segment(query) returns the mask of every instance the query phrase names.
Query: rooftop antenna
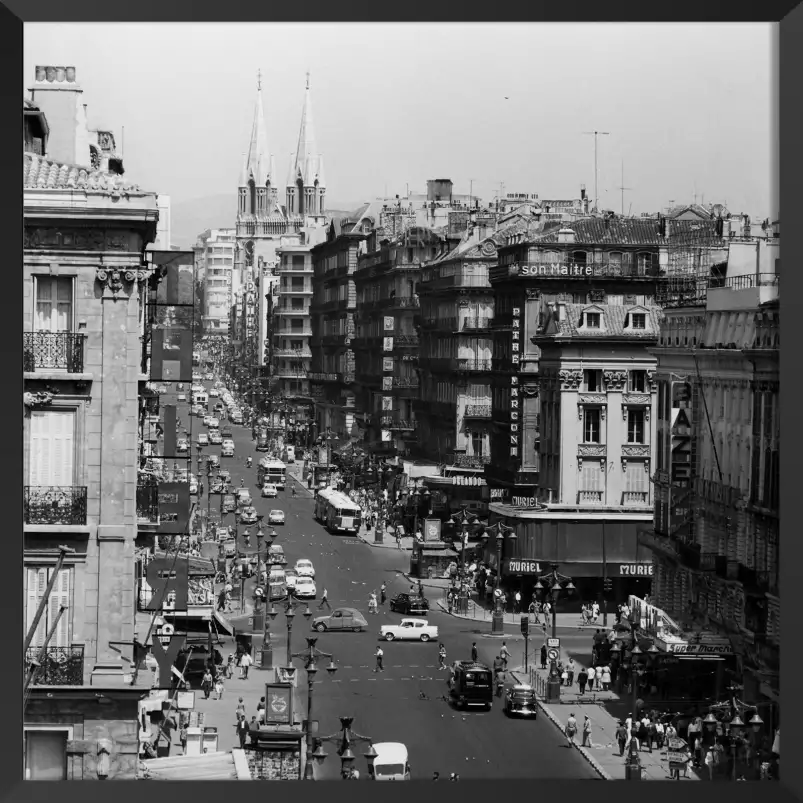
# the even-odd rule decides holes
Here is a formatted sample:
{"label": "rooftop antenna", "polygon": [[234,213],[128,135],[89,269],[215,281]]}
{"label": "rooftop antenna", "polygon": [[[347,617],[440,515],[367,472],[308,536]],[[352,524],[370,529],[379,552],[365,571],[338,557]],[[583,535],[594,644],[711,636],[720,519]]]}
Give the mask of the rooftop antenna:
{"label": "rooftop antenna", "polygon": [[470,184],[469,205],[469,209],[470,211],[472,207],[473,191],[473,178],[470,178]]}
{"label": "rooftop antenna", "polygon": [[[624,172],[623,161],[622,159],[621,174],[622,185],[618,188],[621,192],[621,212],[624,217],[624,192],[633,189],[624,186]],[[631,206],[632,209],[632,203]]]}
{"label": "rooftop antenna", "polygon": [[696,206],[697,201],[696,184],[696,182],[694,182],[693,189],[693,201]]}
{"label": "rooftop antenna", "polygon": [[582,133],[585,135],[593,135],[594,139],[594,167],[595,189],[594,207],[598,210],[598,136],[610,135],[610,132],[598,131],[588,131]]}

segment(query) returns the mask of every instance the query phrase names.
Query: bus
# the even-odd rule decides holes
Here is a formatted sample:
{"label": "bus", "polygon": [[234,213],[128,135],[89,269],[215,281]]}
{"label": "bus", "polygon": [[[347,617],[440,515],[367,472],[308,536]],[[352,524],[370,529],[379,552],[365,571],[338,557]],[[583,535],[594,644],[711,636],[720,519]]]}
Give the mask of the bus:
{"label": "bus", "polygon": [[361,524],[361,508],[345,494],[330,487],[319,491],[316,498],[314,515],[316,519],[323,524],[331,532],[348,532],[357,533]]}
{"label": "bus", "polygon": [[275,458],[269,457],[264,457],[259,461],[258,472],[258,480],[260,487],[266,483],[274,483],[279,490],[285,489],[286,483],[286,465],[281,461]]}

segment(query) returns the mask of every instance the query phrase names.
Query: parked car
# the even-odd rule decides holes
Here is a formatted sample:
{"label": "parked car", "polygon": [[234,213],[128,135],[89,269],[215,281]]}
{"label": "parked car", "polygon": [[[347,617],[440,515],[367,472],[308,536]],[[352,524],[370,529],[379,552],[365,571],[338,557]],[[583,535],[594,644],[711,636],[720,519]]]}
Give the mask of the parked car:
{"label": "parked car", "polygon": [[228,527],[218,525],[215,529],[215,537],[217,541],[223,541],[229,538],[229,532]]}
{"label": "parked car", "polygon": [[317,595],[317,590],[315,582],[311,577],[299,576],[296,581],[294,592],[296,597],[299,599],[315,599]]}
{"label": "parked car", "polygon": [[520,684],[509,688],[505,696],[503,711],[507,716],[519,715],[537,719],[538,706],[536,700],[534,688],[528,684]]}
{"label": "parked car", "polygon": [[269,580],[268,587],[269,591],[268,596],[269,601],[273,601],[285,599],[288,595],[289,591],[289,586],[278,578],[274,581]]}
{"label": "parked car", "polygon": [[221,431],[221,436],[225,439],[232,439],[233,435],[231,428],[227,424],[221,428],[220,433]]}
{"label": "parked car", "polygon": [[390,599],[389,606],[391,611],[403,614],[408,616],[427,615],[429,609],[429,605],[428,601],[425,597],[407,593],[401,593]]}
{"label": "parked car", "polygon": [[266,483],[262,486],[261,493],[262,497],[273,498],[277,497],[278,491],[275,485],[271,483]]}
{"label": "parked car", "polygon": [[268,520],[269,524],[285,524],[285,514],[283,510],[274,509],[269,512]]}
{"label": "parked car", "polygon": [[270,583],[285,582],[285,571],[281,566],[277,565],[270,566],[268,581]]}
{"label": "parked car", "polygon": [[295,569],[300,577],[305,576],[313,578],[315,577],[315,570],[312,561],[308,559],[298,559],[295,565]]}
{"label": "parked car", "polygon": [[197,441],[199,445],[205,446],[209,445],[209,439],[207,433],[203,432],[199,433]]}
{"label": "parked car", "polygon": [[236,512],[237,506],[236,498],[234,494],[228,493],[225,494],[223,499],[222,508],[224,513],[232,513]]}
{"label": "parked car", "polygon": [[187,400],[186,394],[180,392],[177,396],[177,400],[181,402],[186,402]]}
{"label": "parked car", "polygon": [[243,508],[241,512],[241,516],[240,520],[242,524],[247,525],[257,524],[257,513],[254,507],[249,505]]}
{"label": "parked car", "polygon": [[298,575],[294,569],[289,569],[285,571],[285,579],[287,587],[289,593],[294,593],[295,585],[298,578]]}
{"label": "parked car", "polygon": [[351,608],[337,608],[330,615],[314,618],[312,622],[312,629],[320,632],[324,632],[328,630],[340,630],[365,631],[368,623],[365,618],[357,609]]}
{"label": "parked car", "polygon": [[198,404],[194,404],[190,412],[191,415],[200,417],[204,415],[205,411],[203,406]]}
{"label": "parked car", "polygon": [[403,619],[398,625],[383,625],[380,629],[380,637],[388,641],[397,640],[415,640],[426,642],[432,639],[437,639],[439,634],[437,626],[429,624],[427,620],[415,619]]}
{"label": "parked car", "polygon": [[268,552],[268,562],[273,565],[286,565],[288,561],[284,553],[282,546],[278,545],[270,545]]}
{"label": "parked car", "polygon": [[199,489],[198,482],[196,477],[191,475],[189,481],[189,491],[192,496],[198,494]]}

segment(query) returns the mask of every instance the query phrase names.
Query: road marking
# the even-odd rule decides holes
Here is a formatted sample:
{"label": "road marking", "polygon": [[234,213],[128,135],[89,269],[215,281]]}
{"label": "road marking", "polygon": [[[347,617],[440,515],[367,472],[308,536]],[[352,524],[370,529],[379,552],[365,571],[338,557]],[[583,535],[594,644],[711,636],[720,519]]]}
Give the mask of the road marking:
{"label": "road marking", "polygon": [[409,668],[419,668],[419,666],[417,665],[409,665]]}
{"label": "road marking", "polygon": [[349,665],[341,667],[344,669],[352,669],[353,667]]}
{"label": "road marking", "polygon": [[403,665],[393,665],[393,668],[403,668]]}
{"label": "road marking", "polygon": [[369,678],[366,680],[371,681],[375,681],[378,679],[374,678]]}
{"label": "road marking", "polygon": [[349,680],[352,682],[359,682],[359,679],[355,678],[353,678]]}

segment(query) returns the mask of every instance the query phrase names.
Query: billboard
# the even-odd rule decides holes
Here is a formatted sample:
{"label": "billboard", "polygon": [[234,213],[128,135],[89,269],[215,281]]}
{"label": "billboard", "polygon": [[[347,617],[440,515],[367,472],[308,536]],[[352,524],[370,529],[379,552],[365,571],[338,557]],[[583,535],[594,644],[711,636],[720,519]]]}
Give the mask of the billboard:
{"label": "billboard", "polygon": [[158,533],[163,534],[181,534],[186,533],[189,525],[190,501],[189,482],[159,482],[158,489],[159,515],[160,519]]}

